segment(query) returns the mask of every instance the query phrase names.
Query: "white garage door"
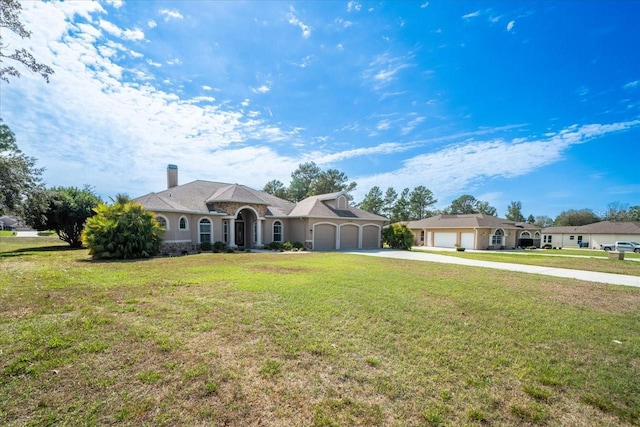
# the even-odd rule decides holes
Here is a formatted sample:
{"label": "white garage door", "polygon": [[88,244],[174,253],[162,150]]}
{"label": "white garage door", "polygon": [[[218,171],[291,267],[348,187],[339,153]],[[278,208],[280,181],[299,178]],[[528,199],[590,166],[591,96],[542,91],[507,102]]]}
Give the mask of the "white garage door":
{"label": "white garage door", "polygon": [[461,246],[467,249],[474,249],[474,233],[461,233]]}
{"label": "white garage door", "polygon": [[456,233],[451,233],[436,232],[434,235],[434,247],[439,247],[454,248],[456,241]]}

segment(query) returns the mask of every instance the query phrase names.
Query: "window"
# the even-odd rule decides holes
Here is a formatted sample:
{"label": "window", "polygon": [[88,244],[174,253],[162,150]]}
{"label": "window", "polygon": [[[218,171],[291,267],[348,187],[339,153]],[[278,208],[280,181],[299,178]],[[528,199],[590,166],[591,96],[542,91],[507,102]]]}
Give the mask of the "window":
{"label": "window", "polygon": [[162,228],[166,230],[168,229],[168,226],[166,218],[162,216],[158,216],[157,215],[156,220],[160,226]]}
{"label": "window", "polygon": [[540,232],[535,232],[534,237],[536,239],[540,239]]}
{"label": "window", "polygon": [[569,240],[574,240],[575,235],[574,237],[572,234],[569,238]]}
{"label": "window", "polygon": [[344,196],[340,196],[337,201],[337,209],[342,210],[346,210],[347,208],[347,198]]}
{"label": "window", "polygon": [[529,231],[524,231],[522,232],[520,237],[523,238],[531,238],[531,235]]}
{"label": "window", "polygon": [[282,234],[283,230],[281,221],[275,221],[273,225],[273,241],[276,242],[282,242],[283,235]]}
{"label": "window", "polygon": [[228,243],[229,224],[228,220],[224,220],[223,223],[223,241],[224,243]]}
{"label": "window", "polygon": [[425,231],[423,230],[421,230],[420,237],[420,241],[424,241],[425,233]]}
{"label": "window", "polygon": [[184,216],[179,219],[179,229],[182,230],[187,230],[188,228],[188,224],[187,220]]}
{"label": "window", "polygon": [[503,239],[504,233],[502,229],[497,229],[492,236],[491,240],[491,244],[494,245],[502,245],[503,243]]}
{"label": "window", "polygon": [[253,242],[257,242],[258,240],[258,236],[257,221],[255,222],[253,222]]}
{"label": "window", "polygon": [[210,220],[205,218],[205,219],[200,220],[199,227],[199,241],[200,243],[207,242],[211,243],[212,239],[212,229],[211,222]]}
{"label": "window", "polygon": [[550,235],[544,235],[543,238],[543,243],[552,243],[552,236]]}

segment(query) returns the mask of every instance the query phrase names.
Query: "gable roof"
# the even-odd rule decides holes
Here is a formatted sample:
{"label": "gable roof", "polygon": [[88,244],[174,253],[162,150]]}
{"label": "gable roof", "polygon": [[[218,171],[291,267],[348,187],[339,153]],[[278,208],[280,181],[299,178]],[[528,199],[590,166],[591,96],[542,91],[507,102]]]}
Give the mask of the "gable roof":
{"label": "gable roof", "polygon": [[542,230],[548,234],[568,234],[572,233],[595,234],[636,234],[640,235],[640,222],[624,222],[603,221],[582,226],[569,226],[547,227]]}
{"label": "gable roof", "polygon": [[346,209],[337,209],[325,202],[331,200],[335,200],[342,195],[346,195],[346,192],[337,192],[321,195],[311,196],[299,202],[289,214],[289,216],[294,217],[338,218],[349,218],[368,219],[378,221],[384,221],[386,218],[363,210],[352,206],[347,205]]}
{"label": "gable roof", "polygon": [[407,227],[411,229],[430,228],[492,228],[517,229],[540,230],[540,228],[532,224],[510,221],[506,219],[496,217],[484,214],[458,214],[456,215],[439,215],[415,221],[410,221],[406,223]]}

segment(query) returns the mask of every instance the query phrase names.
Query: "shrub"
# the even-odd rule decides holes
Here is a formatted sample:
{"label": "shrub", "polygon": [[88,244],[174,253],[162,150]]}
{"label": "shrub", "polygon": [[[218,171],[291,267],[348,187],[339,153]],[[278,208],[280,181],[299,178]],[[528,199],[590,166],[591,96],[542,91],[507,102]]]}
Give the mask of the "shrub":
{"label": "shrub", "polygon": [[303,249],[304,246],[302,242],[297,241],[292,243],[293,247],[299,250]]}
{"label": "shrub", "polygon": [[282,246],[282,250],[283,249],[286,251],[291,251],[293,249],[293,245],[290,241],[286,241]]}
{"label": "shrub", "polygon": [[552,245],[550,244],[546,244],[541,247],[543,249],[552,249]]}
{"label": "shrub", "polygon": [[460,252],[464,252],[465,250],[465,248],[460,246],[458,246],[457,245],[456,250]]}
{"label": "shrub", "polygon": [[151,257],[159,251],[163,231],[153,214],[147,211],[139,204],[124,196],[120,196],[112,206],[101,204],[95,209],[96,214],[88,219],[82,237],[83,242],[89,249],[89,254],[96,259],[126,259]]}
{"label": "shrub", "polygon": [[384,228],[382,233],[383,241],[386,244],[391,248],[409,250],[413,244],[413,233],[409,230],[405,224],[392,224]]}
{"label": "shrub", "polygon": [[226,249],[226,253],[235,253],[235,250],[234,249],[229,247],[229,248]]}
{"label": "shrub", "polygon": [[221,241],[217,241],[213,243],[213,248],[219,251],[221,251],[225,250],[227,245],[223,242]]}
{"label": "shrub", "polygon": [[200,243],[200,249],[203,251],[211,251],[212,247],[212,244],[209,242],[205,242],[207,241]]}
{"label": "shrub", "polygon": [[276,241],[269,243],[267,246],[268,249],[273,250],[281,250],[283,246],[281,242],[274,242]]}

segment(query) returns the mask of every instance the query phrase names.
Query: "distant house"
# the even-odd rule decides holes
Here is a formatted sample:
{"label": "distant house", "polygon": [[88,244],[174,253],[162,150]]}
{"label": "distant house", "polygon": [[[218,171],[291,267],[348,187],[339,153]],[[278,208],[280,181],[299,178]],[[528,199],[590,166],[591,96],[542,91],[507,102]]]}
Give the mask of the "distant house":
{"label": "distant house", "polygon": [[640,242],[640,222],[620,222],[603,221],[582,226],[569,226],[547,227],[542,230],[543,240],[543,244],[550,244],[555,247],[563,247],[567,248],[576,247],[586,247],[594,249],[599,249],[602,244],[613,243],[616,241],[633,241]]}
{"label": "distant house", "polygon": [[540,247],[541,235],[541,228],[532,224],[516,222],[483,214],[464,214],[460,215],[440,215],[416,221],[410,221],[405,223],[414,235],[414,245],[419,246],[452,248],[458,246],[470,249],[510,249],[518,247]]}
{"label": "distant house", "polygon": [[150,193],[133,199],[154,213],[165,230],[163,238],[163,251],[175,251],[190,250],[204,242],[213,243],[220,240],[233,248],[262,248],[272,242],[299,241],[308,249],[319,250],[361,249],[381,247],[381,232],[385,218],[351,206],[345,192],[340,192],[310,197],[296,204],[264,192],[242,185],[198,180],[178,186],[178,170],[176,165],[169,165],[167,171],[167,189],[156,193]]}
{"label": "distant house", "polygon": [[1,217],[0,218],[0,230],[14,230],[18,225],[18,220],[10,217],[3,216]]}

